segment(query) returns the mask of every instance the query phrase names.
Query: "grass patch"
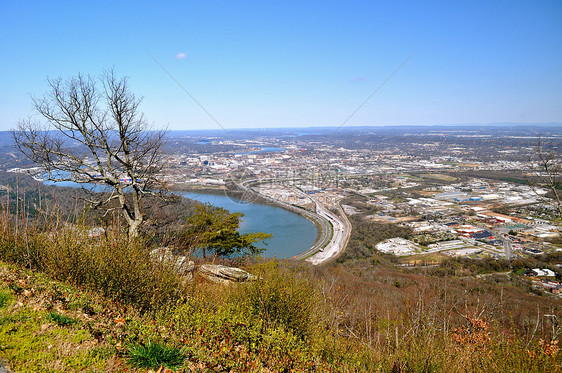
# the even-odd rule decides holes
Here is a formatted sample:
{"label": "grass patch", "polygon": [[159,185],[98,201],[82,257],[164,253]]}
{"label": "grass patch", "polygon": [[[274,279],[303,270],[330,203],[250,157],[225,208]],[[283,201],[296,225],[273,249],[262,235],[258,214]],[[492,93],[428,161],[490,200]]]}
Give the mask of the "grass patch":
{"label": "grass patch", "polygon": [[3,290],[1,291],[0,292],[0,308],[2,308],[8,305],[11,299],[11,295],[7,292]]}
{"label": "grass patch", "polygon": [[439,253],[431,253],[429,254],[421,254],[408,256],[399,258],[399,262],[405,264],[419,265],[430,264],[436,264],[440,263],[449,258],[447,255]]}
{"label": "grass patch", "polygon": [[176,369],[182,366],[183,363],[187,357],[179,348],[165,345],[150,341],[145,345],[136,345],[129,348],[128,353],[128,360],[132,366],[139,368],[152,369],[157,369],[161,367],[172,369]]}
{"label": "grass patch", "polygon": [[500,177],[499,179],[503,181],[509,182],[517,184],[521,184],[525,185],[529,183],[528,182],[526,179],[521,179],[514,177]]}
{"label": "grass patch", "polygon": [[75,372],[89,370],[98,372],[107,371],[107,353],[104,357],[96,350],[94,339],[87,330],[70,327],[61,328],[53,325],[43,324],[44,320],[48,315],[23,307],[9,310],[10,314],[0,319],[0,329],[1,353],[2,359],[9,363],[11,372]]}
{"label": "grass patch", "polygon": [[54,322],[58,325],[61,326],[70,326],[77,322],[76,321],[76,320],[69,317],[65,315],[54,313],[56,312],[49,312],[48,317]]}
{"label": "grass patch", "polygon": [[430,179],[447,182],[452,182],[457,180],[458,179],[454,177],[449,175],[441,174],[436,174],[430,173],[428,174],[421,174],[420,176],[425,179]]}
{"label": "grass patch", "polygon": [[314,251],[301,258],[298,259],[305,261],[303,260],[305,260],[311,257],[316,254],[321,250],[319,249],[318,249]]}

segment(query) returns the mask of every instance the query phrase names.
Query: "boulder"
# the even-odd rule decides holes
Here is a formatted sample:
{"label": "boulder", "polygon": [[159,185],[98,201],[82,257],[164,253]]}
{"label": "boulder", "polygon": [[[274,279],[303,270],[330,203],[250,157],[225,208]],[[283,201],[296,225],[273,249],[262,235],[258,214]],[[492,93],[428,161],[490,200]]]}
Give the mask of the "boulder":
{"label": "boulder", "polygon": [[257,277],[241,269],[233,267],[229,267],[221,265],[204,264],[199,267],[199,273],[204,277],[213,282],[219,283],[242,282],[249,281],[257,279]]}
{"label": "boulder", "polygon": [[193,261],[189,261],[186,256],[180,255],[175,255],[170,248],[166,247],[161,247],[163,248],[158,248],[151,251],[150,255],[152,259],[161,262],[171,265],[178,274],[192,278],[193,272],[195,268],[195,264]]}

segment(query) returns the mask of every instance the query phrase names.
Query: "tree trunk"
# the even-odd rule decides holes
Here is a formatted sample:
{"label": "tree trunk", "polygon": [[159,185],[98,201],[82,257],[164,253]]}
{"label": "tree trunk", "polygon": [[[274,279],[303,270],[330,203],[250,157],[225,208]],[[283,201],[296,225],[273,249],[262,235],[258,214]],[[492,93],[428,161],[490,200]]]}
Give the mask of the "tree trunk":
{"label": "tree trunk", "polygon": [[553,192],[556,203],[556,205],[558,212],[558,217],[561,218],[562,218],[562,205],[558,192],[556,188],[556,184],[551,187],[551,191]]}
{"label": "tree trunk", "polygon": [[130,224],[129,222],[128,231],[128,236],[129,240],[131,240],[139,236],[139,228],[143,221],[142,216],[139,217],[135,218]]}
{"label": "tree trunk", "polygon": [[[138,237],[140,227],[143,221],[143,218],[140,206],[140,197],[139,192],[136,187],[136,185],[133,186],[132,196],[133,202],[132,201],[133,207],[133,217],[132,221],[129,225],[128,233],[129,239],[133,238]],[[132,182],[135,183],[135,181]]]}

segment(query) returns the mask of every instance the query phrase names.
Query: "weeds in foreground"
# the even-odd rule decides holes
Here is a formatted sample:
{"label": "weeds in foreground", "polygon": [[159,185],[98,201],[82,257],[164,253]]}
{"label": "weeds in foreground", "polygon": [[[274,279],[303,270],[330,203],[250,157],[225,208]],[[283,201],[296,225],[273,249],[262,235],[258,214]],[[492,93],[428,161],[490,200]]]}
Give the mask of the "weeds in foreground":
{"label": "weeds in foreground", "polygon": [[[49,309],[55,308],[59,310],[64,308],[63,296],[68,300],[74,298],[81,291],[66,285],[64,293],[60,298],[50,296],[64,285],[56,281],[32,272],[19,270],[2,263],[0,263],[0,288],[8,283],[19,282],[18,295],[13,289],[0,291],[9,293],[11,299],[0,311],[0,356],[3,363],[8,365],[10,372],[76,372],[80,371],[111,372],[110,365],[116,350],[108,343],[97,340],[88,329],[84,327],[86,320],[82,312],[65,310],[66,317],[60,319],[61,311],[50,313]],[[69,318],[76,322],[68,322]],[[61,321],[60,325],[54,319]]]}
{"label": "weeds in foreground", "polygon": [[48,315],[51,320],[60,326],[68,326],[73,325],[76,321],[76,320],[72,318],[65,315],[60,314],[51,311]]}
{"label": "weeds in foreground", "polygon": [[157,369],[161,367],[172,369],[180,368],[187,356],[177,347],[172,347],[150,341],[144,345],[136,345],[129,348],[127,353],[127,357],[132,366],[139,368],[152,369]]}
{"label": "weeds in foreground", "polygon": [[0,214],[0,259],[24,267],[44,272],[53,278],[101,292],[106,296],[134,306],[144,311],[154,310],[181,297],[183,293],[183,288],[177,275],[168,263],[152,261],[145,241],[141,239],[130,241],[116,229],[102,237],[94,238],[89,233],[88,227],[80,225],[54,222],[45,229],[39,229],[38,225],[15,225],[5,209]]}
{"label": "weeds in foreground", "polygon": [[[172,369],[184,372],[197,371],[273,372],[282,371],[309,372],[497,372],[561,372],[562,355],[558,351],[556,342],[538,337],[528,345],[510,329],[505,330],[473,313],[463,310],[467,318],[446,332],[430,318],[403,318],[413,311],[400,314],[373,316],[372,343],[363,336],[357,325],[340,311],[341,305],[335,310],[340,329],[330,326],[325,316],[327,308],[315,282],[310,280],[303,269],[278,268],[270,263],[257,282],[228,287],[201,282],[196,283],[187,297],[151,313],[140,314],[135,308],[112,302],[101,296],[50,280],[45,275],[42,283],[37,282],[34,272],[18,270],[19,276],[5,275],[6,266],[0,263],[0,278],[5,283],[19,283],[19,294],[9,294],[17,299],[4,309],[0,323],[0,340],[6,348],[0,355],[18,364],[13,366],[30,371],[80,371],[95,365],[103,371],[124,371],[130,366],[140,369]],[[53,320],[52,313],[61,316],[62,312],[78,322],[67,325],[44,322]],[[253,309],[269,309],[268,313],[249,311]],[[302,307],[285,307],[294,303],[303,303]],[[420,315],[432,313],[422,307]],[[250,268],[256,274],[260,268]],[[84,309],[92,311],[86,316]]]}
{"label": "weeds in foreground", "polygon": [[8,292],[4,291],[0,291],[0,308],[2,308],[6,306],[9,302],[11,298],[10,294]]}

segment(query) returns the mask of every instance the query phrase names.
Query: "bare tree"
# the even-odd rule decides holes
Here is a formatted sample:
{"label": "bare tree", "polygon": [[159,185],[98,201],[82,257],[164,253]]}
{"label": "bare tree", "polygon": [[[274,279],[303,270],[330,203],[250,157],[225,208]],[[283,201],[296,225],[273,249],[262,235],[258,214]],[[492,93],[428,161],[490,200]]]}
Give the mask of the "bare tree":
{"label": "bare tree", "polygon": [[541,137],[539,137],[534,155],[531,160],[532,179],[528,180],[531,185],[547,189],[552,196],[558,217],[562,217],[562,207],[559,190],[562,188],[562,180],[560,179],[562,175],[562,162],[559,150],[551,143],[544,143]]}
{"label": "bare tree", "polygon": [[33,98],[34,108],[42,122],[30,119],[19,122],[16,130],[12,131],[17,148],[30,159],[43,167],[50,181],[73,181],[79,183],[103,183],[111,193],[90,200],[96,206],[107,206],[110,201],[116,200],[125,220],[129,237],[137,236],[143,220],[141,200],[146,194],[154,194],[163,185],[157,177],[161,172],[163,163],[161,159],[164,131],[155,129],[148,124],[139,108],[141,100],[130,92],[127,78],[117,78],[111,69],[98,77],[79,75],[66,79],[48,79],[49,91],[41,98]]}

